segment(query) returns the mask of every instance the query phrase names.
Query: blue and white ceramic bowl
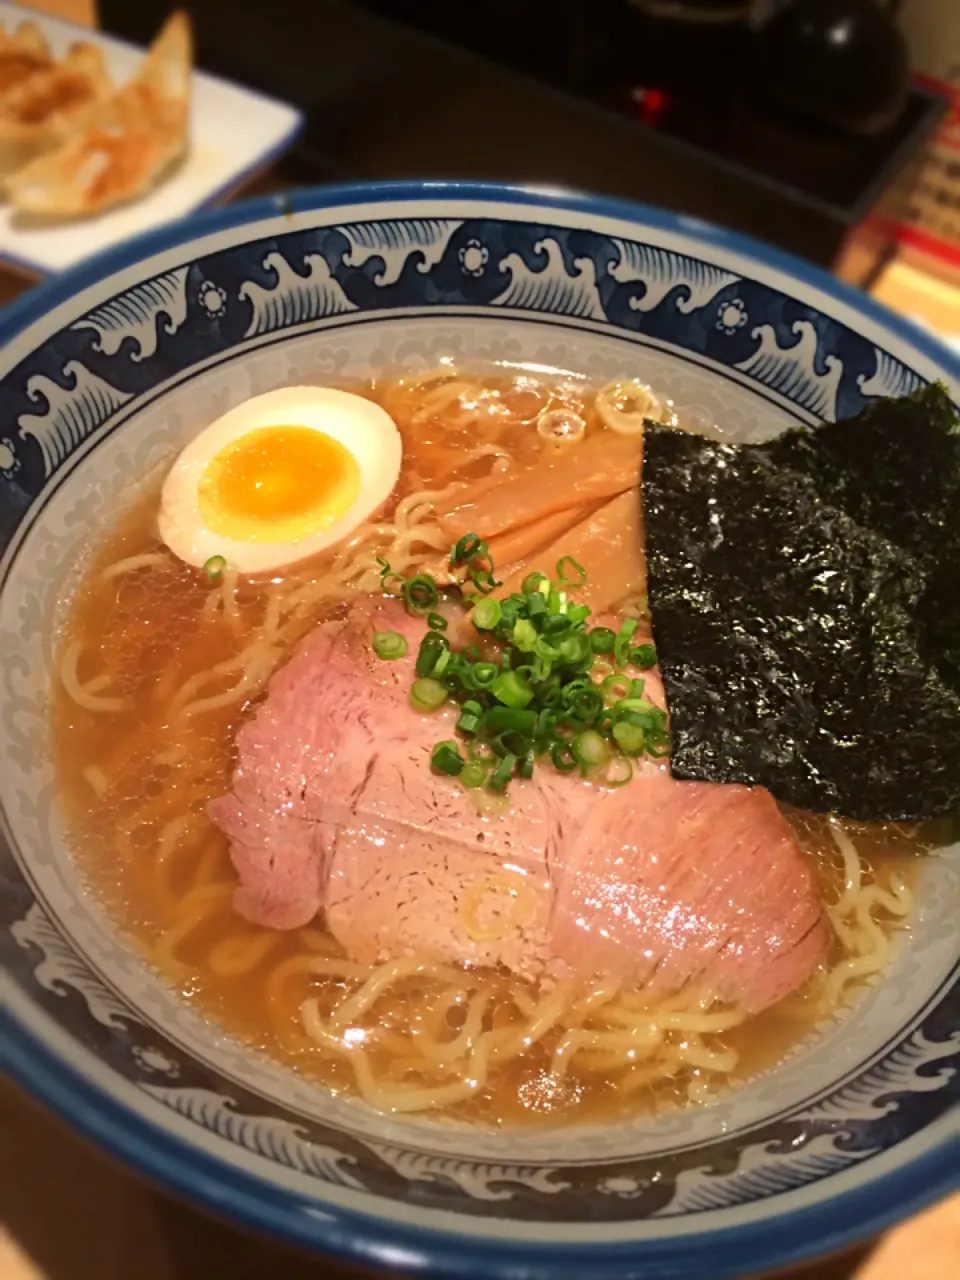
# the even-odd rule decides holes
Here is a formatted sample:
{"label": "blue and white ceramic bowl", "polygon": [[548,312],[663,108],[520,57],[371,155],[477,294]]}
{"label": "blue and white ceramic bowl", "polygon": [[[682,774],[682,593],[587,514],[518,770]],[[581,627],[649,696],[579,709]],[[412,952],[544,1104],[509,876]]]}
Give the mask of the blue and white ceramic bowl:
{"label": "blue and white ceramic bowl", "polygon": [[848,1017],[780,1066],[716,1104],[632,1123],[513,1134],[386,1118],[255,1058],[180,1003],[114,931],[64,851],[46,745],[46,703],[52,643],[72,572],[115,509],[118,495],[197,428],[242,399],[292,381],[435,365],[442,355],[470,365],[505,359],[583,370],[599,380],[638,375],[668,392],[686,413],[742,439],[856,412],[870,396],[899,394],[939,377],[960,397],[960,365],[933,341],[834,279],[774,252],[691,220],[611,201],[497,187],[415,184],[325,190],[242,205],[181,223],[118,248],[39,288],[0,319],[0,536],[4,545],[0,599],[0,946],[3,962],[2,1058],[14,1077],[101,1145],[190,1199],[292,1241],[398,1270],[493,1278],[720,1277],[756,1272],[866,1235],[957,1185],[960,1161],[956,1100],[960,1097],[960,848],[923,866],[915,926],[881,985],[868,991]]}

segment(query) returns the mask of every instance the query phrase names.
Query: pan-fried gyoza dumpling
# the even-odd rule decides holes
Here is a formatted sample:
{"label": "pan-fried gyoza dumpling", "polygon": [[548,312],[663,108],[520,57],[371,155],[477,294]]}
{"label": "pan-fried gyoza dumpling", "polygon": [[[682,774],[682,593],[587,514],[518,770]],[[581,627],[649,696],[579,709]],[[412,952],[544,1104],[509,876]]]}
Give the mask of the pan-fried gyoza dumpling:
{"label": "pan-fried gyoza dumpling", "polygon": [[[100,49],[88,42],[74,45],[60,62],[38,67],[9,85],[0,97],[0,172],[8,172],[21,166],[34,157],[57,147],[92,118],[97,108],[107,101],[112,90]],[[4,64],[0,54],[0,76]]]}
{"label": "pan-fried gyoza dumpling", "polygon": [[184,151],[188,135],[192,57],[192,34],[188,16],[178,11],[167,21],[133,79],[98,110],[84,128],[56,150],[34,160],[6,181],[9,198],[17,210],[43,215],[61,217],[95,213],[143,194]]}
{"label": "pan-fried gyoza dumpling", "polygon": [[45,39],[33,23],[25,22],[20,25],[12,34],[0,23],[0,102],[7,91],[35,72],[48,69],[53,65],[53,59]]}

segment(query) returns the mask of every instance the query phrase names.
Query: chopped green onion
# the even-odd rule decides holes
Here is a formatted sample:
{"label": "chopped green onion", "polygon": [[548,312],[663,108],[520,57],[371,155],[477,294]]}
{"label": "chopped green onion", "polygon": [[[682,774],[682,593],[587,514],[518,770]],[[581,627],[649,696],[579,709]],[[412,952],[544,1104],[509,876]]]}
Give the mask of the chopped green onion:
{"label": "chopped green onion", "polygon": [[657,726],[662,719],[663,713],[645,698],[628,698],[619,699],[613,706],[612,710],[615,720],[624,719],[640,725],[646,729]]}
{"label": "chopped green onion", "polygon": [[553,615],[549,615],[549,611],[547,601],[542,595],[537,592],[531,592],[526,595],[525,601],[525,605],[529,619],[535,623],[541,618],[546,622]]}
{"label": "chopped green onion", "polygon": [[559,680],[553,676],[538,692],[538,700],[543,707],[550,708],[557,706],[561,701],[563,690]]}
{"label": "chopped green onion", "polygon": [[[537,639],[533,650],[535,659],[545,664],[552,669],[552,665],[559,661],[561,655],[559,647],[552,644],[541,636]],[[542,678],[546,679],[551,672],[547,671]]]}
{"label": "chopped green onion", "polygon": [[559,585],[578,588],[586,584],[587,576],[585,568],[571,556],[563,556],[556,564],[557,581]]}
{"label": "chopped green onion", "polygon": [[657,655],[655,646],[651,643],[646,643],[632,649],[630,653],[630,662],[641,669],[648,669],[654,666],[657,661]]}
{"label": "chopped green onion", "polygon": [[606,735],[610,736],[615,717],[610,709],[605,709],[597,718],[594,723],[594,727]]}
{"label": "chopped green onion", "polygon": [[404,582],[403,593],[408,610],[415,614],[425,614],[438,603],[439,595],[436,585],[430,575],[418,575]]}
{"label": "chopped green onion", "polygon": [[587,728],[587,724],[577,716],[569,712],[565,712],[558,716],[555,729],[556,735],[571,738]]}
{"label": "chopped green onion", "polygon": [[519,709],[506,706],[494,706],[487,712],[485,721],[487,729],[494,734],[509,730],[515,730],[527,736],[532,736],[535,730],[537,719],[537,713],[531,710]]}
{"label": "chopped green onion", "polygon": [[555,729],[557,718],[555,713],[546,707],[536,716],[536,725],[534,731],[534,737],[539,740],[550,738],[553,734]]}
{"label": "chopped green onion", "polygon": [[529,666],[531,674],[530,678],[533,683],[538,685],[546,681],[550,678],[552,671],[552,662],[535,653],[533,661]]}
{"label": "chopped green onion", "polygon": [[616,639],[616,635],[612,629],[605,627],[598,627],[591,630],[589,634],[591,649],[594,654],[605,654],[613,652]]}
{"label": "chopped green onion", "polygon": [[560,645],[561,660],[569,666],[578,666],[585,662],[590,656],[590,643],[586,636],[580,633],[576,633],[564,637]]}
{"label": "chopped green onion", "polygon": [[382,630],[374,632],[372,643],[377,656],[384,660],[393,660],[401,658],[407,654],[409,647],[408,639],[400,633],[390,630]]}
{"label": "chopped green onion", "polygon": [[600,733],[592,729],[587,729],[577,735],[572,741],[572,752],[575,759],[582,769],[586,770],[604,763],[609,758],[610,752],[608,743]]}
{"label": "chopped green onion", "polygon": [[516,756],[512,754],[507,754],[500,761],[490,776],[489,783],[490,787],[496,790],[504,790],[512,775],[517,762]]}
{"label": "chopped green onion", "polygon": [[475,627],[479,630],[489,631],[494,629],[500,621],[501,615],[501,606],[499,602],[492,599],[485,598],[478,601],[472,610],[472,620]]}
{"label": "chopped green onion", "polygon": [[448,670],[455,657],[450,649],[446,648],[441,651],[434,664],[429,674],[436,677],[443,676]]}
{"label": "chopped green onion", "polygon": [[531,746],[528,736],[513,730],[506,730],[495,737],[491,743],[494,753],[501,758],[511,754],[517,757],[524,756]]}
{"label": "chopped green onion", "polygon": [[631,690],[631,682],[627,677],[616,674],[611,674],[602,681],[600,688],[605,699],[614,701],[628,696]]}
{"label": "chopped green onion", "polygon": [[545,617],[542,626],[542,631],[545,636],[559,636],[571,630],[573,625],[568,615],[558,613],[554,613]]}
{"label": "chopped green onion", "polygon": [[[459,706],[455,730],[469,746],[469,763],[454,741],[436,743],[430,755],[435,770],[461,778],[467,789],[485,785],[503,792],[512,777],[532,778],[538,756],[547,753],[560,772],[580,771],[606,786],[623,786],[633,775],[629,756],[668,754],[670,747],[666,713],[644,698],[644,681],[618,672],[629,663],[646,670],[657,662],[653,643],[633,644],[640,623],[624,618],[618,630],[590,626],[590,608],[567,594],[586,584],[586,568],[570,555],[557,560],[555,581],[538,571],[525,575],[519,590],[496,600],[491,594],[498,583],[488,544],[471,532],[450,547],[450,566],[465,565],[465,580],[459,589],[461,600],[471,605],[474,628],[497,643],[496,660],[486,660],[476,644],[453,650],[447,636],[448,618],[434,610],[442,593],[429,573],[407,578],[391,571],[388,561],[378,559],[384,591],[395,587],[411,613],[426,617],[427,631],[420,643],[409,701],[421,713],[436,710],[450,698]],[[392,658],[408,653],[409,643],[403,633],[383,631],[374,634],[373,646],[379,657]]]}
{"label": "chopped green onion", "polygon": [[469,700],[462,704],[461,712],[456,727],[459,732],[467,734],[476,734],[483,724],[483,708],[480,703],[473,700]]}
{"label": "chopped green onion", "polygon": [[595,689],[587,689],[579,692],[570,705],[570,711],[580,719],[588,723],[596,719],[604,709],[604,702],[602,697]]}
{"label": "chopped green onion", "polygon": [[468,573],[468,578],[481,594],[486,595],[493,591],[496,587],[503,584],[496,581],[490,571],[485,569],[471,569]]}
{"label": "chopped green onion", "polygon": [[414,681],[410,693],[410,701],[415,710],[422,712],[433,712],[447,700],[448,692],[439,681],[430,677],[425,677]]}
{"label": "chopped green onion", "polygon": [[491,662],[482,661],[474,663],[470,670],[470,674],[473,685],[478,689],[486,689],[491,687],[500,674],[500,669],[496,664]]}
{"label": "chopped green onion", "polygon": [[569,680],[562,688],[561,699],[562,704],[565,708],[569,709],[574,701],[580,693],[589,689],[590,685],[588,680],[582,677]]}
{"label": "chopped green onion", "polygon": [[533,699],[533,691],[528,682],[517,671],[504,671],[490,684],[490,689],[499,702],[511,707],[523,708]]}
{"label": "chopped green onion", "polygon": [[434,770],[440,773],[450,776],[458,776],[464,771],[465,763],[459,752],[456,742],[448,741],[438,742],[433,748],[431,754],[431,763]]}
{"label": "chopped green onion", "polygon": [[213,555],[203,565],[202,570],[209,580],[214,583],[220,581],[227,566],[227,560],[221,555]]}
{"label": "chopped green onion", "polygon": [[622,699],[611,708],[614,722],[625,722],[634,724],[647,729],[653,727],[656,719],[656,709],[644,699]]}
{"label": "chopped green onion", "polygon": [[484,545],[478,535],[474,533],[468,533],[459,539],[457,543],[452,546],[449,564],[450,568],[467,562],[476,556]]}
{"label": "chopped green onion", "polygon": [[640,725],[626,719],[621,719],[614,722],[612,729],[612,736],[623,752],[629,756],[636,756],[642,754],[646,741],[645,729]]}
{"label": "chopped green onion", "polygon": [[653,717],[649,715],[653,709],[645,698],[622,698],[611,706],[611,715],[613,719],[623,719],[623,712],[641,712],[640,716],[636,723],[643,724],[644,728],[649,724],[653,724]]}
{"label": "chopped green onion", "polygon": [[432,674],[436,663],[441,653],[449,647],[445,637],[434,631],[428,631],[421,642],[416,663],[416,676],[428,676]]}
{"label": "chopped green onion", "polygon": [[630,642],[639,625],[636,620],[627,618],[623,621],[615,640],[614,651],[614,661],[618,667],[625,666],[629,658]]}
{"label": "chopped green onion", "polygon": [[532,622],[526,619],[519,619],[514,626],[512,636],[513,644],[524,653],[530,653],[534,651],[539,637],[536,629]]}
{"label": "chopped green onion", "polygon": [[596,778],[602,785],[610,787],[619,787],[627,784],[633,776],[633,768],[629,760],[622,756],[613,756],[603,768],[599,770]]}
{"label": "chopped green onion", "polygon": [[[384,594],[397,595],[402,595],[406,580],[403,575],[392,571],[389,562],[381,557],[377,557],[377,563],[380,569],[381,590]],[[390,589],[389,582],[396,582],[396,589]]]}

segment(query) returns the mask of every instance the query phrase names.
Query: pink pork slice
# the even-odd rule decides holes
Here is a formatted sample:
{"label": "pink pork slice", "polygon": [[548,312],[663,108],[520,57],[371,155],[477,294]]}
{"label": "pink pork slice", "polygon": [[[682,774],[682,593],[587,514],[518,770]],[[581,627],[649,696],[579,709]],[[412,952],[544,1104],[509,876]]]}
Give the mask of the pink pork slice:
{"label": "pink pork slice", "polygon": [[[528,957],[542,950],[549,908],[546,860],[557,839],[555,818],[540,793],[532,788],[517,796],[506,821],[482,821],[458,785],[430,770],[430,750],[438,740],[454,736],[455,710],[421,716],[410,708],[409,691],[424,624],[391,602],[355,610],[349,621],[325,624],[312,633],[270,683],[267,699],[237,736],[238,762],[231,793],[210,803],[209,815],[231,840],[231,855],[241,882],[234,899],[237,912],[255,922],[286,930],[308,923],[324,907],[328,926],[356,961],[368,964],[389,956],[425,952],[444,960],[528,970]],[[477,901],[479,932],[498,936],[470,938],[459,925],[459,903],[496,872],[510,877],[486,902]],[[397,630],[410,640],[408,656],[391,662],[378,659],[370,646],[374,630]],[[502,931],[498,920],[518,884],[525,886],[517,926]]]}
{"label": "pink pork slice", "polygon": [[[297,928],[321,912],[350,957],[364,964],[416,954],[451,962],[502,966],[524,977],[616,975],[662,992],[696,983],[754,1012],[799,987],[827,952],[828,926],[810,870],[776,804],[763,789],[677,781],[662,764],[645,764],[626,787],[610,791],[542,766],[530,782],[511,784],[509,806],[481,817],[458,783],[431,773],[428,752],[437,739],[453,736],[453,710],[420,717],[409,707],[408,692],[423,625],[389,602],[355,611],[348,621],[320,626],[273,679],[266,701],[240,733],[233,793],[211,803],[210,815],[229,837],[240,884],[234,901],[240,914],[276,928]],[[401,661],[381,662],[369,647],[374,628],[408,634],[411,653]],[[647,697],[663,706],[663,688],[656,671],[645,673]]]}
{"label": "pink pork slice", "polygon": [[646,763],[627,787],[576,801],[567,797],[565,808],[569,828],[553,911],[550,943],[552,955],[586,975],[615,975],[654,992],[670,992],[692,983],[752,1013],[773,1004],[798,987],[826,955],[829,929],[812,875],[787,823],[769,793],[760,788],[677,781],[663,765]]}

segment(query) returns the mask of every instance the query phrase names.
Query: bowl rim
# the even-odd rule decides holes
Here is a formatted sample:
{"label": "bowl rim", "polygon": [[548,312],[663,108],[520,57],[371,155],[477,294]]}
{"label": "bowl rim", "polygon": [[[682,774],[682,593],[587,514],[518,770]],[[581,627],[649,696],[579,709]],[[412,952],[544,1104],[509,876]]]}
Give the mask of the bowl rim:
{"label": "bowl rim", "polygon": [[[936,1148],[827,1202],[771,1216],[757,1222],[667,1239],[553,1246],[520,1240],[499,1241],[382,1220],[378,1216],[331,1206],[316,1214],[306,1212],[296,1196],[282,1188],[271,1188],[254,1174],[224,1164],[215,1156],[187,1146],[169,1131],[136,1114],[47,1048],[0,1008],[0,1061],[13,1079],[72,1128],[129,1167],[194,1204],[295,1247],[318,1250],[349,1263],[388,1267],[393,1271],[478,1280],[580,1280],[588,1273],[595,1280],[652,1280],[696,1276],[704,1280],[732,1280],[836,1252],[875,1235],[956,1190],[960,1165],[960,1119]],[[712,1259],[711,1272],[703,1271],[704,1257]]]}
{"label": "bowl rim", "polygon": [[814,289],[868,317],[944,369],[955,383],[960,383],[960,356],[931,332],[823,268],[745,234],[690,216],[628,199],[542,185],[433,179],[324,184],[243,200],[215,209],[202,209],[160,227],[138,233],[45,280],[0,309],[0,344],[7,345],[32,323],[103,278],[202,237],[272,218],[360,204],[372,205],[430,200],[516,205],[578,213],[647,226],[697,239],[711,248],[745,257]]}
{"label": "bowl rim", "polygon": [[[388,1221],[376,1215],[332,1206],[311,1215],[295,1195],[197,1149],[138,1114],[37,1039],[7,1008],[0,1007],[0,1067],[62,1119],[137,1171],[214,1212],[300,1247],[322,1250],[347,1261],[482,1280],[516,1277],[518,1265],[530,1280],[578,1280],[585,1274],[606,1278],[703,1275],[704,1256],[710,1256],[714,1279],[786,1265],[851,1245],[924,1207],[960,1185],[960,1118],[934,1146],[830,1200],[782,1213],[773,1212],[759,1221],[667,1239],[582,1245],[490,1239]],[[697,238],[705,248],[736,253],[857,311],[933,362],[960,387],[960,360],[937,338],[825,270],[748,237],[696,219],[627,200],[539,186],[432,180],[320,186],[242,201],[218,210],[202,211],[122,242],[47,280],[2,310],[0,340],[5,346],[39,318],[103,278],[202,237],[277,216],[331,209],[346,205],[453,200],[544,209],[607,218]]]}

